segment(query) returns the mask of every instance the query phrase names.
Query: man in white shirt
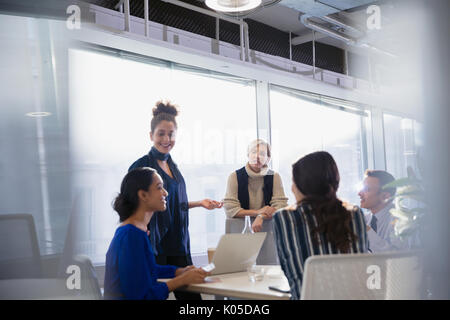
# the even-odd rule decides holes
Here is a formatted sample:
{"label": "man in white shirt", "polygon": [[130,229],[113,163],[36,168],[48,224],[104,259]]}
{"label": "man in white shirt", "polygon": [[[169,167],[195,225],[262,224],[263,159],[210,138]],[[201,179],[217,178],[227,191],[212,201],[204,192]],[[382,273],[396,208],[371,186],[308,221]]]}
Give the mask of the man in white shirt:
{"label": "man in white shirt", "polygon": [[397,219],[390,213],[390,209],[394,208],[392,202],[392,198],[395,194],[396,188],[384,188],[382,187],[395,180],[393,176],[386,171],[378,170],[367,170],[365,173],[365,178],[363,182],[363,188],[358,194],[360,197],[360,207],[370,210],[371,214],[367,216],[367,234],[369,242],[369,251],[376,252],[403,250],[408,249],[408,245],[395,235],[394,227]]}

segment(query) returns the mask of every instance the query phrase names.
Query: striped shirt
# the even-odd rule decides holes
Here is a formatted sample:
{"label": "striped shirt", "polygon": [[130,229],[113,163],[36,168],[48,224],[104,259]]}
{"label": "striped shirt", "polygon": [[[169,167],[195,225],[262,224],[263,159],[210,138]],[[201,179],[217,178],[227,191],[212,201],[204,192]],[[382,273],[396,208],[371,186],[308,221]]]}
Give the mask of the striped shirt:
{"label": "striped shirt", "polygon": [[[314,236],[310,226],[317,227],[317,222],[312,212],[311,206],[307,204],[301,204],[295,210],[289,209],[284,209],[277,211],[273,218],[274,222],[274,235],[277,247],[280,263],[283,271],[288,280],[291,291],[291,299],[300,299],[304,265],[307,258],[314,255],[337,254],[342,253],[324,238],[324,234],[320,234],[319,244],[314,243]],[[351,228],[354,234],[357,235],[357,240],[352,243],[351,248],[351,253],[363,253],[367,252],[368,241],[366,233],[366,223],[361,209],[355,206],[352,211]]]}

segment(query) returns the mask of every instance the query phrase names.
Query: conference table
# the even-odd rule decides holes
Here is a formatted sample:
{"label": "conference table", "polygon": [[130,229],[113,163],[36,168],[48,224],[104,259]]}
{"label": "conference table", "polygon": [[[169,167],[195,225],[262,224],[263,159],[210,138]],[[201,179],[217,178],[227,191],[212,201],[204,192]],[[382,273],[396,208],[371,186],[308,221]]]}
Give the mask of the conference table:
{"label": "conference table", "polygon": [[[178,289],[185,291],[220,296],[242,299],[269,300],[290,300],[290,294],[276,291],[269,289],[269,286],[287,289],[289,288],[288,282],[280,266],[274,265],[261,266],[266,270],[262,280],[253,282],[249,278],[247,272],[241,272],[224,274],[207,277],[205,283],[189,285]],[[158,281],[167,281],[170,279],[161,279]]]}

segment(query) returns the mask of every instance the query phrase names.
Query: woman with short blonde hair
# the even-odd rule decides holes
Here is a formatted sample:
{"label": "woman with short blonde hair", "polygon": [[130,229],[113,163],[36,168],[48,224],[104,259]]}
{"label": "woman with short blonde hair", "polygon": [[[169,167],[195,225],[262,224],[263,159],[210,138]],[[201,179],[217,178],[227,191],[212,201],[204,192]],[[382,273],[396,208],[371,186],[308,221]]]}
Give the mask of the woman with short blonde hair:
{"label": "woman with short blonde hair", "polygon": [[249,144],[247,153],[248,157],[248,161],[246,165],[230,174],[228,180],[226,194],[224,200],[224,206],[226,213],[229,218],[239,218],[247,216],[254,218],[252,226],[253,230],[257,232],[261,231],[264,220],[271,219],[276,210],[287,206],[287,198],[285,195],[280,175],[267,167],[271,157],[271,149],[269,143],[262,139],[256,139]]}

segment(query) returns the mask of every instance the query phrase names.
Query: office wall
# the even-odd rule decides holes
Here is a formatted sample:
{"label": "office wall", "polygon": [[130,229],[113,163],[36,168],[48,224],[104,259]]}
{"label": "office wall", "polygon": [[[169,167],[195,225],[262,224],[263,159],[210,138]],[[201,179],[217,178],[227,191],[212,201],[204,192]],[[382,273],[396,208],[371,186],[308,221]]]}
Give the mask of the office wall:
{"label": "office wall", "polygon": [[426,272],[431,298],[436,299],[450,299],[450,256],[448,248],[450,241],[449,232],[450,228],[450,216],[449,212],[450,204],[449,192],[450,188],[450,171],[449,167],[450,159],[450,110],[449,106],[450,98],[448,87],[450,80],[450,66],[448,59],[450,52],[450,43],[448,35],[450,24],[448,17],[450,10],[450,2],[443,0],[438,0],[428,4],[416,3],[418,7],[426,13],[424,21],[425,27],[423,42],[423,58],[421,62],[423,75],[424,91],[423,101],[427,106],[427,111],[425,115],[425,154],[426,188],[430,211],[427,221],[427,230],[425,240],[425,246],[427,255]]}
{"label": "office wall", "polygon": [[[48,20],[17,16],[0,15],[0,35],[2,46],[0,53],[0,131],[0,192],[1,196],[0,207],[0,214],[21,213],[31,213],[35,220],[41,253],[46,254],[62,252],[66,235],[71,203],[71,192],[67,116],[67,71],[65,49],[67,43],[60,33],[61,27],[57,28],[52,27]],[[41,117],[31,114],[33,112],[49,112],[48,116]]]}

